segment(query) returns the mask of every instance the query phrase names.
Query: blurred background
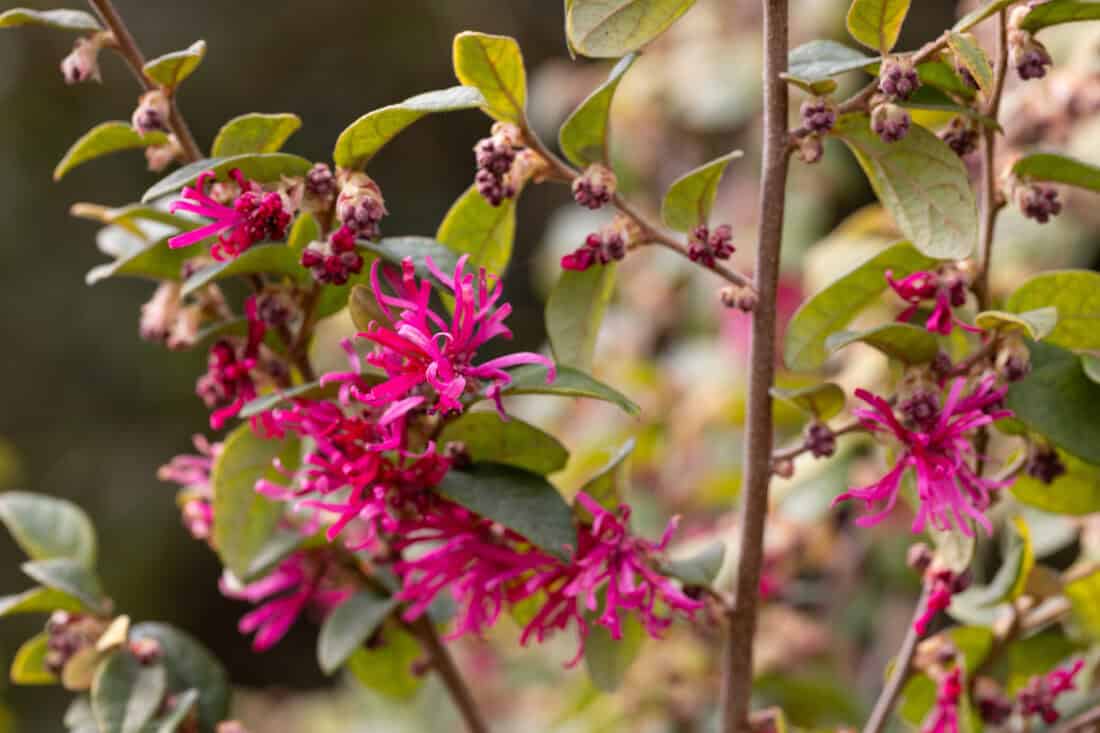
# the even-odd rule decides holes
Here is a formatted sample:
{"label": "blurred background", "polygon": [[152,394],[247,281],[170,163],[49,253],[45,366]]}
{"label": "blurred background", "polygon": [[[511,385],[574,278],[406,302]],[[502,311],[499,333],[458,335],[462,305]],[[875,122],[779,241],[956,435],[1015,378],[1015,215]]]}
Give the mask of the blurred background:
{"label": "blurred background", "polygon": [[[145,171],[141,152],[125,153],[79,168],[55,185],[50,171],[72,141],[99,121],[129,118],[138,93],[121,61],[104,54],[104,85],[64,86],[57,67],[73,41],[66,33],[33,28],[0,33],[0,221],[4,221],[0,266],[0,489],[17,488],[71,498],[89,511],[101,533],[101,577],[120,607],[137,620],[166,620],[193,633],[218,653],[236,685],[273,694],[330,686],[314,663],[315,628],[304,625],[266,655],[254,655],[234,626],[245,608],[217,593],[217,560],[182,530],[170,487],[156,482],[156,467],[190,448],[190,436],[205,425],[206,414],[192,390],[206,359],[201,349],[179,355],[137,339],[138,308],[153,292],[149,282],[120,279],[85,287],[84,273],[105,258],[94,246],[95,225],[67,216],[74,201],[121,205],[135,200],[158,176]],[[561,3],[556,0],[219,1],[116,0],[147,56],[177,50],[203,37],[210,47],[201,69],[181,90],[181,107],[203,147],[228,118],[247,112],[296,112],[305,122],[286,150],[326,162],[337,134],[359,115],[417,93],[452,85],[450,39],[465,28],[517,37],[530,72],[532,119],[549,141],[563,118],[606,75],[608,64],[569,60],[563,40]],[[616,100],[613,127],[622,184],[650,210],[670,181],[699,163],[741,146],[747,154],[724,183],[718,211],[740,233],[741,255],[751,252],[756,183],[759,53],[757,3],[749,0],[703,0],[637,64]],[[729,352],[699,354],[718,333],[736,350],[744,345],[743,325],[718,313],[715,281],[699,281],[680,265],[655,256],[623,271],[620,305],[606,324],[620,340],[600,347],[602,355],[644,352],[649,376],[617,376],[648,409],[669,403],[683,409],[679,426],[632,426],[629,431],[644,438],[638,461],[666,508],[700,512],[729,504],[736,495],[738,444],[688,416],[707,396],[681,387],[725,370]],[[426,118],[385,149],[370,166],[390,208],[383,233],[431,235],[450,204],[470,183],[474,170],[471,146],[488,132],[486,117],[471,112]],[[542,303],[559,255],[578,246],[595,221],[578,213],[564,187],[533,186],[522,196],[515,253],[507,281],[518,348],[538,349],[543,343]],[[825,163],[812,169],[796,165],[788,230],[788,311],[816,285],[798,270],[823,263],[799,255],[872,197],[848,153],[830,146]],[[66,695],[52,688],[9,690],[4,675],[0,697],[12,710],[15,731],[58,730]],[[823,36],[844,41],[844,0],[795,0],[795,42]],[[923,0],[915,5],[899,48],[914,48],[952,23],[955,0]],[[1070,247],[1084,247],[1077,261],[1090,259],[1093,225],[1064,223],[1061,253],[1036,245],[1027,256],[1067,261]],[[5,534],[0,540],[0,593],[21,591],[20,554]],[[0,659],[8,660],[39,621],[22,617],[0,624]],[[593,420],[586,434],[574,415],[544,415],[542,423],[569,424],[569,447],[579,446],[607,423]],[[551,665],[549,674],[511,681],[548,696],[559,676],[578,677]],[[644,348],[623,346],[638,315],[652,317]],[[345,717],[309,730],[379,730]],[[863,699],[839,701],[830,714],[837,719],[857,714]],[[1005,231],[1042,244],[1038,231],[1010,221]],[[689,443],[700,450],[663,467],[660,458]],[[866,614],[891,612],[874,594],[864,599]],[[613,716],[600,730],[641,730]],[[686,477],[672,490],[660,474],[671,469]],[[885,565],[900,566],[902,550],[883,555]],[[55,4],[35,1],[22,4],[45,10]],[[737,423],[736,405],[722,419]],[[862,644],[856,624],[850,643]]]}

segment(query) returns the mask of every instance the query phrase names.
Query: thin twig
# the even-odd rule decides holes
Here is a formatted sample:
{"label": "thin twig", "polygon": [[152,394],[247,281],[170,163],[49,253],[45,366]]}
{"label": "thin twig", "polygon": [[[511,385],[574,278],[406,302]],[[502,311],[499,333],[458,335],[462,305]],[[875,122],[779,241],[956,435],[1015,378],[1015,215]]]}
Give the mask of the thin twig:
{"label": "thin twig", "polygon": [[787,69],[789,41],[789,9],[787,0],[763,0],[764,67],[763,72],[764,130],[759,217],[760,227],[756,256],[756,287],[759,299],[753,317],[743,469],[743,500],[738,538],[738,566],[733,605],[728,615],[723,664],[721,731],[735,733],[749,729],[749,713],[753,671],[753,644],[756,630],[760,575],[764,558],[763,543],[772,470],[773,426],[771,389],[774,383],[778,285],[789,157],[788,133],[789,91],[781,76]]}
{"label": "thin twig", "polygon": [[407,626],[419,639],[432,660],[432,666],[446,687],[464,720],[470,733],[489,733],[489,729],[478,709],[471,693],[448,650],[440,639],[437,632],[429,618],[425,615]]}
{"label": "thin twig", "polygon": [[[772,461],[792,460],[809,451],[813,448],[804,441],[803,442],[787,448],[774,451],[772,455]],[[832,430],[833,437],[838,437],[842,435],[868,431],[861,422],[856,421]]]}
{"label": "thin twig", "polygon": [[[878,80],[876,79],[868,84],[850,98],[840,103],[837,107],[838,113],[842,114],[865,109],[867,104],[878,88]],[[914,65],[921,63],[940,51],[947,45],[948,31],[937,38],[924,45],[909,57]]]}
{"label": "thin twig", "polygon": [[922,635],[916,630],[916,621],[923,614],[928,594],[926,585],[917,602],[912,619],[908,626],[902,645],[895,660],[892,673],[889,680],[876,701],[871,714],[862,733],[880,733],[886,726],[912,671],[913,659]]}
{"label": "thin twig", "polygon": [[[997,216],[1004,204],[1000,201],[995,168],[996,140],[997,130],[991,126],[983,126],[982,138],[983,183],[982,188],[982,218],[980,226],[980,268],[974,283],[974,289],[981,311],[989,308],[992,302],[989,282]],[[995,121],[998,117],[1007,68],[1007,27],[1006,12],[1002,9],[997,16],[998,28],[996,52],[994,89],[990,92],[986,115]]]}

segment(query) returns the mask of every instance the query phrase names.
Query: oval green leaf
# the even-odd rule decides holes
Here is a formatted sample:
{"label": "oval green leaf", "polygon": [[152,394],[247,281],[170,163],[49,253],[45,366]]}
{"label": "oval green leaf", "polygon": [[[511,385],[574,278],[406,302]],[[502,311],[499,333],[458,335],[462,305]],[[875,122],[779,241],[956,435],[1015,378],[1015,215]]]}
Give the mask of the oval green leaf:
{"label": "oval green leaf", "polygon": [[992,91],[994,86],[994,73],[988,57],[972,35],[958,32],[950,32],[948,36],[948,46],[954,53],[957,60],[970,72],[980,89],[988,93]]}
{"label": "oval green leaf", "polygon": [[453,63],[456,76],[462,84],[479,90],[484,97],[483,110],[493,118],[502,121],[522,124],[525,118],[527,88],[524,61],[518,44],[514,38],[466,31],[455,36],[453,47]]}
{"label": "oval green leaf", "polygon": [[771,389],[771,394],[776,398],[788,403],[821,421],[826,421],[838,415],[846,404],[846,398],[843,390],[839,385],[829,382],[822,384],[791,390],[776,387]]}
{"label": "oval green leaf", "polygon": [[1013,165],[1013,171],[1019,178],[1030,181],[1041,181],[1061,183],[1093,191],[1100,191],[1100,167],[1062,155],[1045,153],[1024,156]]}
{"label": "oval green leaf", "polygon": [[932,362],[938,353],[939,347],[936,336],[922,327],[905,323],[891,323],[860,332],[843,331],[831,334],[826,340],[826,348],[835,351],[857,342],[869,345],[892,359],[911,365]]}
{"label": "oval green leaf", "polygon": [[225,123],[216,135],[211,151],[213,157],[230,157],[235,155],[278,152],[290,136],[300,129],[302,122],[298,115],[288,113],[278,114],[251,113],[239,116]]}
{"label": "oval green leaf", "polygon": [[164,667],[158,664],[147,666],[143,665],[129,651],[119,651],[108,657],[98,668],[92,683],[91,694],[92,711],[102,733],[140,733],[159,708],[166,690],[166,675]]}
{"label": "oval green leaf", "polygon": [[469,255],[469,263],[476,267],[483,267],[491,273],[498,275],[503,274],[511,258],[516,222],[515,199],[505,199],[499,207],[494,207],[485,200],[475,186],[471,186],[453,205],[440,225],[435,238],[455,253]]}
{"label": "oval green leaf", "polygon": [[1100,20],[1100,3],[1083,0],[1056,0],[1058,1],[1040,4],[1033,7],[1020,24],[1021,29],[1031,32],[1035,32],[1044,28],[1060,24],[1084,21]]}
{"label": "oval green leaf", "polygon": [[1019,314],[1046,308],[1054,308],[1057,313],[1057,324],[1045,339],[1051,343],[1073,349],[1100,349],[1100,273],[1083,270],[1046,271],[1027,281],[1010,296],[1005,304],[1005,310]]}
{"label": "oval green leaf", "polygon": [[570,116],[563,124],[559,132],[560,147],[568,159],[580,168],[584,168],[594,163],[609,161],[608,134],[611,104],[615,93],[623,77],[637,58],[637,54],[630,54],[619,61],[613,68],[607,80],[590,95]]}
{"label": "oval green leaf", "polygon": [[213,282],[235,276],[259,273],[288,276],[304,283],[311,282],[310,272],[299,264],[301,253],[284,244],[266,244],[251,247],[234,259],[217,262],[199,269],[184,282],[181,292],[185,296]]}
{"label": "oval green leaf", "polygon": [[94,571],[77,559],[55,557],[51,559],[29,561],[22,564],[20,569],[28,576],[43,586],[62,592],[80,601],[89,610],[96,613],[104,613],[110,604],[104,594],[99,580]]}
{"label": "oval green leaf", "polygon": [[975,318],[975,325],[984,330],[996,330],[1008,332],[1016,331],[1022,333],[1032,340],[1042,340],[1051,334],[1058,324],[1059,316],[1057,308],[1053,307],[1045,307],[1020,313],[1013,313],[992,310],[979,313]]}
{"label": "oval green leaf", "polygon": [[419,641],[396,624],[387,624],[383,629],[382,646],[372,649],[358,648],[347,661],[348,669],[360,684],[390,699],[405,701],[415,696],[425,677],[412,674],[413,664],[425,654]]}
{"label": "oval green leaf", "polygon": [[1100,512],[1100,466],[1087,463],[1064,451],[1058,451],[1059,458],[1067,469],[1065,473],[1049,484],[1044,483],[1025,473],[1021,474],[1012,485],[1011,490],[1014,497],[1022,503],[1052,513],[1079,516]]}
{"label": "oval green leaf", "polygon": [[0,598],[0,617],[29,613],[50,613],[57,609],[72,612],[78,612],[84,610],[84,605],[68,594],[52,588],[37,587],[16,595],[11,595]]}
{"label": "oval green leaf", "polygon": [[566,33],[571,49],[586,56],[598,58],[617,58],[637,50],[665,31],[668,27],[694,5],[695,0],[571,0],[566,7]]}
{"label": "oval green leaf", "polygon": [[547,331],[554,358],[558,364],[584,370],[591,368],[601,324],[614,291],[616,268],[613,264],[588,268],[583,271],[563,270],[546,304],[545,317]]}
{"label": "oval green leaf", "polygon": [[719,183],[729,163],[744,156],[741,151],[734,151],[689,172],[672,183],[662,202],[662,218],[668,226],[678,231],[687,232],[701,224],[706,224],[715,200]]}
{"label": "oval green leaf", "polygon": [[504,420],[495,412],[468,412],[456,419],[447,423],[437,440],[440,445],[450,442],[461,442],[474,463],[494,463],[516,467],[541,475],[546,475],[564,468],[568,460],[568,451],[556,438],[536,427],[514,417]]}
{"label": "oval green leaf", "polygon": [[628,398],[616,390],[580,371],[569,367],[558,367],[556,377],[553,382],[547,384],[547,369],[540,365],[528,365],[511,370],[512,383],[501,392],[506,395],[540,394],[597,399],[615,404],[630,415],[640,414],[640,408]]}
{"label": "oval green leaf", "polygon": [[843,44],[827,40],[815,40],[799,46],[790,52],[788,60],[788,75],[809,84],[822,81],[841,74],[862,69],[879,60],[875,57],[870,57],[857,50]]}
{"label": "oval green leaf", "polygon": [[219,180],[224,180],[232,169],[239,169],[246,178],[260,182],[278,181],[283,176],[304,176],[312,166],[310,161],[295,155],[283,153],[270,153],[250,154],[200,160],[182,167],[152,186],[142,197],[143,203],[177,192],[184,187],[192,184],[204,171],[213,170]]}
{"label": "oval green leaf", "polygon": [[146,76],[161,86],[170,90],[174,89],[196,70],[204,58],[206,51],[206,41],[199,40],[186,49],[169,53],[148,61],[143,68]]}
{"label": "oval green leaf", "polygon": [[115,261],[96,266],[85,275],[86,285],[93,285],[105,279],[116,276],[140,277],[157,280],[169,280],[178,281],[181,277],[184,261],[204,253],[191,247],[173,248],[169,247],[167,238],[142,245],[139,249],[125,254]]}
{"label": "oval green leaf", "polygon": [[202,691],[197,705],[202,733],[214,733],[217,724],[229,716],[230,689],[227,674],[216,658],[202,645],[186,633],[165,624],[151,622],[139,624],[131,628],[130,635],[131,640],[154,639],[160,643],[162,651],[162,663],[167,673],[167,688],[170,693],[177,694],[193,689]]}
{"label": "oval green leaf", "polygon": [[88,131],[71,146],[53,171],[53,179],[57,181],[64,177],[69,171],[82,164],[108,154],[128,150],[163,144],[167,141],[167,136],[164,132],[154,131],[140,136],[127,122],[109,121],[100,124]]}
{"label": "oval green leaf", "polygon": [[[628,481],[628,460],[636,445],[635,439],[631,438],[609,457],[607,463],[596,472],[580,489],[608,511],[615,512],[623,501]],[[588,515],[578,504],[574,504],[574,510]]]}
{"label": "oval green leaf", "polygon": [[621,627],[622,635],[621,639],[614,639],[607,628],[595,622],[595,618],[590,619],[590,631],[585,640],[584,655],[586,667],[590,678],[595,687],[605,692],[613,692],[620,687],[627,672],[637,657],[646,638],[646,633],[635,615],[627,615],[622,620]]}
{"label": "oval green leaf", "polygon": [[71,559],[89,566],[94,565],[96,557],[96,537],[94,527],[85,512],[75,504],[66,500],[44,495],[22,492],[6,492],[0,495],[0,519],[21,549],[33,560],[47,560],[57,558]]}
{"label": "oval green leaf", "polygon": [[685,586],[706,587],[711,587],[716,580],[724,565],[727,549],[727,545],[720,540],[709,545],[696,554],[687,557],[667,560],[662,566],[662,572],[681,581]]}
{"label": "oval green leaf", "polygon": [[361,590],[339,606],[326,618],[320,630],[317,653],[320,667],[328,675],[338,670],[358,648],[362,646],[400,604],[396,598],[383,596],[371,590]]}
{"label": "oval green leaf", "polygon": [[78,10],[60,9],[42,11],[25,8],[15,8],[0,13],[0,28],[15,27],[26,25],[37,25],[78,32],[93,32],[103,30],[96,18],[88,12]]}
{"label": "oval green leaf", "polygon": [[848,12],[846,21],[849,32],[855,39],[864,45],[885,54],[894,48],[910,6],[910,0],[853,0]]}
{"label": "oval green leaf", "polygon": [[9,675],[12,682],[21,685],[50,685],[57,684],[58,680],[45,666],[45,661],[48,650],[48,636],[44,631],[29,639],[20,646],[16,653],[11,666]]}

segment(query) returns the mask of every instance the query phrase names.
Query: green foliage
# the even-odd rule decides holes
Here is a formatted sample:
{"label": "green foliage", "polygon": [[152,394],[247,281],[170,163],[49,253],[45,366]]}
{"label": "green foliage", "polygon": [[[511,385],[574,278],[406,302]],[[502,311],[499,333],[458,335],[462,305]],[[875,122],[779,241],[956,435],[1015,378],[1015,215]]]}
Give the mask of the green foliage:
{"label": "green foliage", "polygon": [[776,398],[790,404],[822,421],[826,421],[839,414],[845,405],[846,400],[843,388],[833,383],[828,382],[796,389],[784,389],[776,387],[771,389],[771,394]]}
{"label": "green foliage", "polygon": [[105,613],[109,605],[98,578],[93,570],[78,559],[55,557],[50,559],[29,561],[22,564],[21,568],[24,573],[43,586],[66,594],[78,600],[89,610],[95,613]]}
{"label": "green foliage", "polygon": [[190,247],[172,248],[168,246],[168,237],[147,243],[135,250],[124,254],[114,261],[97,266],[88,271],[85,277],[86,285],[93,285],[103,280],[117,276],[141,277],[156,280],[180,280],[183,263],[187,260],[196,256],[196,251]]}
{"label": "green foliage", "polygon": [[358,648],[348,660],[347,667],[360,684],[389,698],[402,701],[412,698],[419,689],[424,678],[412,673],[413,664],[424,654],[420,643],[411,635],[392,622],[384,627],[379,645],[371,648]]}
{"label": "green foliage", "polygon": [[1059,318],[1058,310],[1054,307],[1044,307],[1019,313],[1013,313],[992,310],[979,313],[975,319],[975,324],[984,330],[997,330],[1005,332],[1018,332],[1022,333],[1032,340],[1041,340],[1048,337],[1057,326]]}
{"label": "green foliage", "polygon": [[716,580],[725,562],[727,546],[724,542],[715,542],[696,554],[685,558],[671,559],[665,562],[662,568],[662,573],[679,580],[687,586],[710,587]]}
{"label": "green foliage", "polygon": [[583,397],[605,401],[615,404],[628,414],[637,415],[641,409],[623,394],[580,371],[569,367],[558,367],[554,382],[547,383],[547,369],[540,365],[526,365],[510,371],[513,382],[502,391],[502,395],[545,394],[567,397]]}
{"label": "green foliage", "polygon": [[233,118],[223,125],[215,137],[210,153],[215,158],[257,153],[271,153],[278,152],[284,144],[302,125],[302,121],[297,115],[288,113],[274,114],[250,113]]}
{"label": "green foliage", "polygon": [[132,627],[130,634],[131,640],[156,639],[162,647],[162,663],[167,673],[167,689],[170,694],[179,694],[191,689],[202,691],[197,704],[201,733],[213,733],[217,723],[226,719],[229,714],[230,687],[225,670],[209,651],[186,633],[167,625],[158,623],[143,623]]}
{"label": "green foliage", "polygon": [[847,27],[852,37],[864,45],[885,54],[892,50],[896,43],[910,6],[910,0],[853,0],[847,15]]}
{"label": "green foliage", "polygon": [[72,145],[54,169],[53,176],[55,181],[62,179],[68,172],[82,164],[112,153],[167,143],[167,136],[164,132],[154,131],[141,136],[127,122],[111,121],[99,124],[87,132]]}
{"label": "green foliage", "polygon": [[299,264],[300,253],[289,247],[282,244],[252,246],[235,258],[207,265],[193,273],[184,283],[181,291],[183,295],[187,295],[213,282],[236,276],[261,273],[289,276],[303,283],[311,282],[310,272]]}
{"label": "green foliage", "polygon": [[1050,26],[1067,23],[1083,21],[1100,20],[1100,4],[1089,0],[1056,0],[1033,7],[1020,24],[1020,28],[1027,31],[1034,32]]}
{"label": "green foliage", "polygon": [[665,31],[670,25],[694,5],[695,0],[572,0],[566,4],[566,34],[572,50],[589,57],[620,57],[637,50]]}
{"label": "green foliage", "polygon": [[955,32],[964,32],[969,30],[991,16],[1013,4],[1017,0],[994,0],[985,4],[969,13],[957,22],[953,29]]}
{"label": "green foliage", "polygon": [[1080,645],[1073,643],[1059,630],[1050,630],[1014,641],[1007,648],[1009,675],[1005,691],[1012,696],[1027,685],[1034,676],[1048,673],[1068,657],[1081,649]]}
{"label": "green foliage", "polygon": [[0,13],[0,28],[16,27],[26,25],[37,25],[78,32],[93,32],[103,30],[94,16],[84,11],[64,9],[48,10],[43,11],[25,8],[14,8]]}
{"label": "green foliage", "polygon": [[471,32],[459,33],[454,39],[453,52],[453,63],[456,76],[461,83],[478,89],[484,97],[483,110],[494,119],[519,124],[524,124],[526,103],[526,74],[522,54],[514,38]]}
{"label": "green foliage", "polygon": [[20,492],[7,492],[0,495],[0,519],[21,549],[33,560],[67,559],[76,561],[88,567],[94,565],[96,557],[96,537],[93,525],[82,509],[67,500],[36,494]]}
{"label": "green foliage", "polygon": [[916,124],[904,139],[893,143],[885,143],[871,130],[867,114],[842,115],[833,130],[852,150],[880,200],[893,217],[901,230],[924,255],[941,259],[966,257],[972,252],[977,240],[978,222],[976,204],[965,167],[957,155],[938,137]]}
{"label": "green foliage", "polygon": [[281,180],[282,176],[304,176],[312,166],[310,161],[295,155],[283,153],[250,153],[225,157],[199,160],[178,169],[152,186],[142,197],[142,202],[146,203],[167,195],[174,194],[184,187],[193,184],[201,174],[209,170],[214,171],[218,180],[224,180],[234,168],[239,169],[246,178],[263,183]]}
{"label": "green foliage", "polygon": [[57,678],[45,668],[45,662],[47,651],[48,635],[43,631],[23,643],[16,653],[10,669],[9,675],[12,682],[21,685],[51,685],[57,683]]}
{"label": "green foliage", "polygon": [[49,613],[55,610],[63,610],[71,612],[83,611],[84,607],[80,602],[64,592],[52,588],[36,587],[19,594],[11,595],[0,598],[0,617],[19,614],[32,613]]}
{"label": "green foliage", "polygon": [[[455,250],[439,241],[428,237],[408,236],[382,238],[377,241],[360,241],[358,245],[361,249],[378,256],[384,261],[399,266],[406,257],[412,259],[418,277],[429,279],[438,286],[426,263],[429,256],[438,269],[449,276],[453,274],[458,258]],[[483,250],[481,254],[491,255],[488,250]]]}
{"label": "green foliage", "polygon": [[381,595],[374,591],[366,589],[359,591],[338,607],[327,617],[321,628],[317,649],[319,665],[326,674],[331,674],[341,667],[379,628],[398,606],[397,599]]}
{"label": "green foliage", "polygon": [[1040,153],[1024,156],[1013,164],[1012,170],[1015,175],[1024,180],[1061,183],[1093,191],[1100,191],[1100,167],[1059,154]]}
{"label": "green foliage", "polygon": [[623,77],[637,58],[637,54],[630,54],[618,62],[613,68],[607,80],[594,91],[570,116],[563,124],[559,132],[559,140],[562,151],[571,162],[582,168],[597,162],[606,162],[610,160],[608,145],[610,113],[613,97]]}
{"label": "green foliage", "polygon": [[266,498],[255,490],[256,482],[263,479],[279,483],[284,477],[272,464],[277,458],[285,470],[294,470],[298,462],[299,446],[297,439],[289,438],[280,441],[262,439],[254,434],[248,424],[240,426],[230,434],[214,464],[211,477],[214,494],[214,512],[218,519],[214,526],[214,540],[219,555],[228,570],[243,583],[252,579],[256,572],[255,562],[258,555],[275,533],[283,513],[283,506]]}
{"label": "green foliage", "polygon": [[1066,467],[1066,472],[1050,484],[1046,484],[1024,473],[1019,476],[1011,487],[1012,495],[1021,503],[1052,513],[1080,516],[1100,512],[1100,467],[1083,461],[1064,451],[1058,451],[1059,458]]}
{"label": "green foliage", "polygon": [[906,364],[918,364],[932,362],[939,351],[938,341],[935,335],[922,327],[906,323],[889,323],[861,332],[841,331],[830,335],[826,340],[826,348],[835,351],[857,342],[867,344],[889,357]]}
{"label": "green foliage", "polygon": [[246,419],[262,413],[284,404],[295,398],[301,397],[313,399],[322,399],[335,397],[338,389],[331,386],[322,386],[318,380],[271,392],[245,404],[238,416],[242,419]]}
{"label": "green foliage", "polygon": [[476,108],[486,105],[487,101],[475,86],[456,86],[448,89],[426,92],[389,106],[367,113],[354,122],[340,134],[333,152],[333,159],[337,166],[349,169],[361,169],[389,142],[410,125],[429,114]]}
{"label": "green foliage", "polygon": [[716,197],[718,185],[729,163],[742,157],[742,151],[734,151],[691,171],[673,182],[665,196],[662,205],[662,218],[667,225],[678,231],[687,232],[701,224],[706,224]]}
{"label": "green foliage", "polygon": [[505,199],[499,207],[494,207],[482,197],[475,186],[471,186],[452,206],[441,223],[436,234],[436,239],[457,254],[469,254],[469,263],[475,267],[484,267],[487,271],[499,275],[504,272],[511,258],[516,222],[515,199]]}
{"label": "green foliage", "polygon": [[[912,677],[905,687],[897,712],[907,723],[919,727],[924,721],[936,700],[936,683],[923,672]],[[962,656],[964,671],[973,671],[979,667],[992,649],[993,639],[993,632],[986,628],[971,626],[959,626],[945,633]]]}
{"label": "green foliage", "polygon": [[971,74],[981,90],[988,94],[994,89],[994,72],[989,60],[985,53],[972,35],[956,32],[951,32],[948,37],[949,48],[955,53],[956,57]]}
{"label": "green foliage", "polygon": [[206,51],[206,43],[201,40],[196,42],[186,49],[169,53],[148,61],[143,68],[146,76],[161,86],[170,90],[175,88],[196,70],[204,58]]}
{"label": "green foliage", "polygon": [[164,667],[158,664],[146,666],[141,664],[135,656],[126,651],[120,651],[111,655],[98,667],[92,684],[91,695],[92,711],[102,733],[141,733],[144,727],[153,717],[161,703],[166,690],[166,675]]}
{"label": "green foliage", "polygon": [[[609,457],[608,462],[593,475],[580,489],[608,511],[615,512],[624,499],[624,494],[628,481],[628,460],[635,447],[635,440],[631,438]],[[579,506],[575,505],[575,510],[580,510]]]}
{"label": "green foliage", "polygon": [[857,50],[834,41],[822,40],[815,40],[799,46],[790,52],[788,60],[788,77],[799,80],[806,84],[813,84],[841,74],[865,68],[878,60]]}
{"label": "green foliage", "polygon": [[540,475],[509,466],[490,464],[479,464],[467,470],[451,470],[435,490],[444,496],[476,513],[515,531],[543,550],[564,558],[567,547],[576,547],[576,533],[570,508],[553,485]]}
{"label": "green foliage", "polygon": [[555,360],[560,365],[585,370],[591,369],[601,324],[614,291],[616,268],[613,263],[602,266],[591,267],[583,271],[563,270],[546,304],[545,317],[548,336]]}
{"label": "green foliage", "polygon": [[494,411],[468,412],[446,424],[438,438],[439,444],[444,445],[450,442],[461,442],[474,463],[494,463],[511,466],[542,475],[551,474],[565,467],[569,456],[568,451],[556,438],[534,426],[511,416],[506,422]]}
{"label": "green foliage", "polygon": [[920,253],[908,242],[900,242],[882,251],[837,280],[805,302],[794,315],[787,329],[784,356],[787,366],[794,370],[811,371],[823,365],[828,355],[826,340],[832,334],[845,328],[861,310],[877,300],[886,287],[885,273],[890,270],[897,279],[936,265],[935,260]]}
{"label": "green foliage", "polygon": [[1077,579],[1065,585],[1065,593],[1070,601],[1074,619],[1087,638],[1094,642],[1100,640],[1100,572],[1094,572],[1082,578]]}
{"label": "green foliage", "polygon": [[627,671],[637,657],[646,638],[645,630],[635,616],[628,615],[621,619],[621,638],[615,640],[608,629],[592,620],[590,624],[590,632],[585,642],[584,659],[590,679],[597,688],[605,692],[614,692],[620,686]]}
{"label": "green foliage", "polygon": [[1019,314],[1042,308],[1054,308],[1057,312],[1057,325],[1046,338],[1050,343],[1073,349],[1100,349],[1100,329],[1095,328],[1100,316],[1100,274],[1083,270],[1046,271],[1031,278],[1016,290],[1005,303],[1005,310]]}

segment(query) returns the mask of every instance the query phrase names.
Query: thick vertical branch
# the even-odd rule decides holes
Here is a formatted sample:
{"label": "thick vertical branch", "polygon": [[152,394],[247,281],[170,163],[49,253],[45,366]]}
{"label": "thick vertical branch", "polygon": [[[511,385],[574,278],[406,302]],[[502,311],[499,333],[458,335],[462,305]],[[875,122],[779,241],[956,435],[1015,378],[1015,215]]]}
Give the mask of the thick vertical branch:
{"label": "thick vertical branch", "polygon": [[742,491],[743,501],[739,534],[738,571],[733,603],[729,614],[723,669],[723,732],[732,733],[747,730],[753,667],[753,642],[756,630],[760,576],[763,559],[763,542],[772,467],[773,432],[771,390],[774,379],[776,346],[777,296],[789,150],[788,139],[788,90],[780,75],[787,69],[789,8],[787,0],[763,0],[764,20],[764,134],[760,210],[760,225],[755,278],[759,298],[753,321]]}

